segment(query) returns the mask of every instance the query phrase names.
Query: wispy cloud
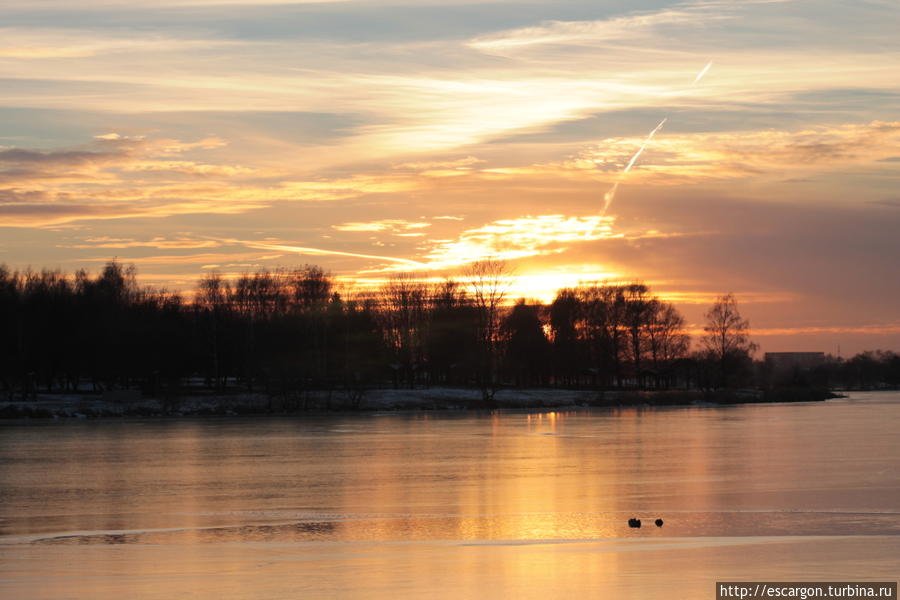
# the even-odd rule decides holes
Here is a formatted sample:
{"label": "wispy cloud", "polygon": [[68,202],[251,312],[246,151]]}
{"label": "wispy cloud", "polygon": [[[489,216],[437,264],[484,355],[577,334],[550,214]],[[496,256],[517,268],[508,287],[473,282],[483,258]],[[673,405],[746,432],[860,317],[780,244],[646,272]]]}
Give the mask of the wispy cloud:
{"label": "wispy cloud", "polygon": [[431,223],[423,222],[415,222],[399,219],[384,219],[382,220],[363,222],[349,222],[338,225],[334,225],[333,229],[346,232],[380,232],[385,231],[402,232],[414,229],[420,229],[429,227]]}
{"label": "wispy cloud", "polygon": [[887,323],[883,324],[873,324],[858,326],[851,325],[845,326],[790,327],[786,328],[754,328],[752,332],[754,336],[789,336],[819,334],[855,334],[878,335],[890,335],[900,333],[900,325],[893,323]]}
{"label": "wispy cloud", "polygon": [[394,169],[407,169],[419,171],[429,171],[439,169],[468,169],[477,164],[485,162],[483,159],[479,159],[475,157],[470,156],[462,158],[439,161],[426,161],[403,163],[394,165]]}
{"label": "wispy cloud", "polygon": [[114,238],[104,236],[95,238],[85,238],[82,244],[61,244],[57,247],[84,249],[98,249],[102,248],[115,249],[138,248],[173,249],[211,248],[220,246],[220,242],[212,240],[181,238],[177,239],[169,239],[162,237],[157,237],[147,240],[138,240],[127,238]]}
{"label": "wispy cloud", "polygon": [[0,59],[20,59],[26,62],[44,59],[82,59],[115,54],[136,54],[159,53],[173,54],[200,49],[208,50],[214,48],[221,50],[238,44],[232,41],[209,38],[199,39],[195,37],[179,38],[157,33],[151,34],[125,34],[114,32],[107,32],[102,36],[98,36],[95,30],[59,27],[55,28],[22,28],[0,27]]}
{"label": "wispy cloud", "polygon": [[[152,266],[159,265],[163,266],[186,265],[202,265],[212,263],[232,263],[240,261],[245,263],[260,264],[260,261],[268,261],[276,259],[281,255],[270,255],[242,252],[244,253],[220,253],[168,254],[121,258],[124,262],[141,266]],[[81,258],[80,261],[87,262],[102,263],[110,260],[110,256],[96,256],[98,257]]]}
{"label": "wispy cloud", "polygon": [[374,260],[383,263],[398,263],[408,267],[420,268],[425,266],[421,263],[410,259],[395,257],[320,248],[307,247],[281,243],[274,243],[266,241],[228,239],[224,241],[230,244],[242,245],[247,247],[279,251],[309,256],[332,256],[358,258]]}
{"label": "wispy cloud", "polygon": [[553,21],[537,26],[527,27],[483,36],[470,41],[469,46],[484,52],[504,54],[536,46],[569,44],[599,46],[606,46],[613,42],[636,41],[656,32],[663,26],[674,25],[701,27],[705,21],[729,18],[721,12],[721,6],[714,12],[702,4],[681,4],[678,8],[653,12],[647,11],[603,20],[585,21]]}

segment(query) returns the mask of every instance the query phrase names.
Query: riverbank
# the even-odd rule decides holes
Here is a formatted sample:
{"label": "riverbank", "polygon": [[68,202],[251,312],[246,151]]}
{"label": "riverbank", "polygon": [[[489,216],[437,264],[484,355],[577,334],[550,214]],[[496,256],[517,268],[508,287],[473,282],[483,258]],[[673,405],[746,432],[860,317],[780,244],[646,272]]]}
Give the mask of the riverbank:
{"label": "riverbank", "polygon": [[386,389],[368,390],[363,393],[342,391],[311,391],[288,398],[242,393],[219,395],[186,394],[181,396],[164,398],[146,398],[137,393],[115,392],[103,394],[38,394],[33,401],[0,402],[0,419],[31,418],[86,418],[212,415],[285,414],[303,412],[425,410],[510,409],[555,409],[567,407],[606,407],[716,405],[743,403],[789,402],[819,401],[839,396],[825,390],[802,388],[771,390],[731,390],[715,391],[671,390],[664,391],[525,389],[504,389],[497,391],[492,403],[486,404],[479,389],[435,388],[422,389]]}

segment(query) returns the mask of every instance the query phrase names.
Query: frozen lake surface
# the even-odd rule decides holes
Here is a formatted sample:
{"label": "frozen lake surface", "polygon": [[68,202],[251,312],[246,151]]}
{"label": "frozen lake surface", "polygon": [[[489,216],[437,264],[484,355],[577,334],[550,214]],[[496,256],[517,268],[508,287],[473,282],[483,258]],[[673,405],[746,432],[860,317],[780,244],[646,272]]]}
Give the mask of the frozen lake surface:
{"label": "frozen lake surface", "polygon": [[[896,580],[900,541],[900,393],[856,393],[849,398],[817,403],[541,412],[370,413],[317,417],[15,422],[0,423],[0,596],[7,598],[196,598],[399,597],[436,598],[520,597],[711,598],[715,580]],[[640,530],[627,527],[631,516],[643,519]]]}

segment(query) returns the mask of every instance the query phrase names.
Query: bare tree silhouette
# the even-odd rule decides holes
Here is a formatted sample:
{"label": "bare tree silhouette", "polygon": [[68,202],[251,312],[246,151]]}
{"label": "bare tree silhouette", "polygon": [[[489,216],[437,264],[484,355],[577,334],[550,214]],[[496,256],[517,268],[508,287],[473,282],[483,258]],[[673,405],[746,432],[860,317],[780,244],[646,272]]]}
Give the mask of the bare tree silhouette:
{"label": "bare tree silhouette", "polygon": [[505,261],[489,258],[471,264],[465,272],[472,290],[473,301],[478,312],[478,338],[480,350],[480,370],[478,382],[482,392],[482,399],[485,406],[492,406],[499,385],[498,368],[498,348],[502,307],[508,291],[513,281],[513,271]]}
{"label": "bare tree silhouette", "polygon": [[758,346],[749,339],[750,323],[740,315],[736,298],[731,292],[718,298],[706,315],[707,323],[704,327],[705,334],[702,339],[702,343],[709,357],[717,366],[719,374],[719,386],[728,387],[735,382],[734,378],[740,368],[749,362]]}

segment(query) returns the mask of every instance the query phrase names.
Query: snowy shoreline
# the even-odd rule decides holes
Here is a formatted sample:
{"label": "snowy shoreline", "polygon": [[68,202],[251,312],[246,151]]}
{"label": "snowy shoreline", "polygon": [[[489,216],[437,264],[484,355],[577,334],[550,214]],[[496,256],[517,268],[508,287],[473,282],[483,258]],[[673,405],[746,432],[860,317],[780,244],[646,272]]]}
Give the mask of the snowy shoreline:
{"label": "snowy shoreline", "polygon": [[790,402],[818,401],[837,396],[826,391],[809,389],[755,390],[748,389],[710,392],[677,390],[667,391],[532,389],[502,389],[497,391],[491,404],[484,403],[481,390],[475,389],[433,387],[418,389],[374,389],[363,392],[339,391],[310,391],[287,398],[263,394],[238,393],[222,395],[187,394],[168,398],[144,398],[138,393],[115,392],[103,394],[37,394],[34,400],[0,402],[0,419],[29,418],[82,418],[278,414],[313,412],[526,409],[546,409],[600,407],[708,406],[743,403]]}

